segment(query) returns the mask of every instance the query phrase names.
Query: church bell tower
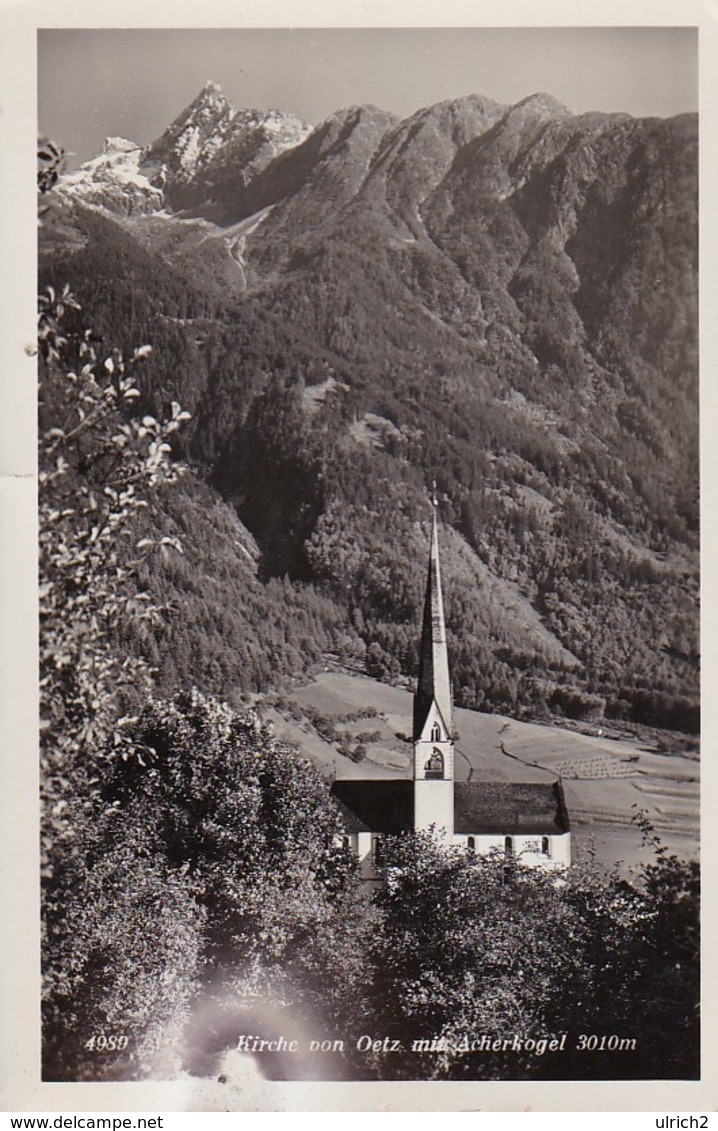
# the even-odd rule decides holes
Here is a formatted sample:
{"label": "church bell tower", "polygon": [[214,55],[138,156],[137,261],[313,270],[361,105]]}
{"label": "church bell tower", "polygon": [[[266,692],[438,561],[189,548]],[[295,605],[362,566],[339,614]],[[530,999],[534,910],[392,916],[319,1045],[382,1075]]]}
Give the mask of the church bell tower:
{"label": "church bell tower", "polygon": [[454,834],[454,757],[452,703],[440,570],[438,540],[437,502],[435,492],[432,497],[433,513],[429,564],[420,649],[418,680],[414,701],[413,738],[414,830],[427,830],[433,825],[440,836],[451,842]]}

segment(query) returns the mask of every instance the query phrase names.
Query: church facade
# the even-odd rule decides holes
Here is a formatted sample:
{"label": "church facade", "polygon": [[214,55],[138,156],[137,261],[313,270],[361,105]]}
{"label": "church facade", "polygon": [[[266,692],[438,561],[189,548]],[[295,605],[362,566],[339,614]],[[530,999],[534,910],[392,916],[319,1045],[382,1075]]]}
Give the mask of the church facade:
{"label": "church facade", "polygon": [[497,850],[528,865],[544,868],[568,867],[571,859],[571,832],[561,782],[455,781],[453,711],[440,567],[436,503],[434,499],[428,574],[420,649],[419,668],[413,713],[413,774],[411,780],[336,780],[331,789],[343,824],[345,848],[357,856],[364,879],[375,880],[384,837],[410,831],[433,830],[448,845],[462,846],[468,851],[482,854]]}

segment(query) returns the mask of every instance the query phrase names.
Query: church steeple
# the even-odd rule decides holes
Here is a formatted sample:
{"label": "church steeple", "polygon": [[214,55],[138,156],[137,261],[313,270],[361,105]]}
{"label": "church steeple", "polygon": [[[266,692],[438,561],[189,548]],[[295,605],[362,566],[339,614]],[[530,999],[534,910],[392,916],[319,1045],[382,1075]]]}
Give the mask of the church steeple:
{"label": "church steeple", "polygon": [[432,499],[433,511],[429,563],[420,648],[418,680],[414,701],[413,739],[414,747],[414,829],[428,829],[433,826],[450,839],[454,834],[454,760],[452,703],[439,555],[437,505],[435,489]]}
{"label": "church steeple", "polygon": [[414,703],[413,740],[419,739],[426,723],[427,714],[434,702],[437,706],[449,735],[453,730],[451,692],[439,555],[437,510],[438,506],[435,491],[432,496],[432,526],[429,562],[420,648],[418,680]]}

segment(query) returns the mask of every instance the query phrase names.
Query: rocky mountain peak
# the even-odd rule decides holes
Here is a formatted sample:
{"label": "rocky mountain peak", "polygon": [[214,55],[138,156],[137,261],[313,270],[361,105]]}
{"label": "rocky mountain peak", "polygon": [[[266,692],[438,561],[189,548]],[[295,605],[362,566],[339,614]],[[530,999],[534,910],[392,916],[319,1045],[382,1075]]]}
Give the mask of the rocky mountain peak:
{"label": "rocky mountain peak", "polygon": [[398,116],[382,110],[371,104],[358,104],[345,107],[336,111],[318,126],[313,134],[323,152],[337,143],[361,136],[372,139],[372,144],[378,144],[385,133],[399,122]]}
{"label": "rocky mountain peak", "polygon": [[125,138],[114,136],[105,139],[101,154],[84,163],[74,171],[63,176],[58,184],[57,193],[62,199],[79,201],[87,205],[121,216],[152,213],[161,209],[164,203],[161,185],[150,180],[141,165],[143,154],[141,146]]}
{"label": "rocky mountain peak", "polygon": [[543,117],[562,117],[571,116],[571,112],[568,108],[552,95],[542,92],[538,92],[530,95],[521,100],[512,108],[513,112],[521,110],[530,112]]}
{"label": "rocky mountain peak", "polygon": [[196,97],[169,127],[170,132],[176,126],[184,128],[193,123],[206,125],[215,124],[234,117],[235,113],[234,109],[222,91],[220,86],[212,81],[208,81],[202,88]]}
{"label": "rocky mountain peak", "polygon": [[470,94],[454,99],[448,99],[427,107],[413,115],[413,119],[431,119],[437,121],[443,120],[451,123],[462,120],[494,122],[507,111],[508,107],[479,94]]}
{"label": "rocky mountain peak", "polygon": [[168,200],[178,207],[195,206],[203,200],[214,198],[217,185],[226,185],[227,181],[243,183],[249,175],[254,175],[279,153],[300,143],[311,131],[311,127],[294,116],[277,110],[235,109],[226,98],[218,84],[210,80],[160,137],[145,150],[141,164],[153,180],[160,178]]}
{"label": "rocky mountain peak", "polygon": [[216,84],[209,82],[202,89],[197,96],[175,119],[159,138],[152,142],[145,152],[144,163],[164,164],[171,170],[191,175],[208,162],[231,126],[235,113],[230,104]]}
{"label": "rocky mountain peak", "polygon": [[203,86],[193,100],[178,117],[175,122],[208,110],[223,112],[232,109],[231,104],[224,94],[219,84],[209,79]]}
{"label": "rocky mountain peak", "polygon": [[141,148],[134,142],[118,136],[111,136],[104,139],[103,146],[103,155],[108,156],[132,152]]}
{"label": "rocky mountain peak", "polygon": [[220,85],[212,80],[207,80],[199,93],[198,98],[203,97],[209,100],[218,98],[226,100]]}

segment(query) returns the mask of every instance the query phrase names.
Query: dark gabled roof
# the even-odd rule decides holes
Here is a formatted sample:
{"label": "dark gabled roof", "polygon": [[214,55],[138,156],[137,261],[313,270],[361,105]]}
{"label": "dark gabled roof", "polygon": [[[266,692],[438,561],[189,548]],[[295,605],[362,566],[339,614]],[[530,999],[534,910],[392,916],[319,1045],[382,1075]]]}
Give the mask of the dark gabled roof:
{"label": "dark gabled roof", "polygon": [[347,832],[369,831],[387,834],[395,834],[413,829],[414,809],[414,789],[412,780],[362,780],[348,779],[333,782],[331,790]]}
{"label": "dark gabled roof", "polygon": [[461,834],[496,834],[511,835],[525,833],[533,833],[546,835],[564,833],[570,829],[561,784],[557,783],[477,782],[455,783],[454,802],[455,832]]}
{"label": "dark gabled roof", "polygon": [[[498,835],[535,834],[548,835],[565,833],[570,829],[561,783],[474,782],[454,784],[455,833],[467,835],[494,834]],[[414,816],[414,784],[412,780],[364,780],[346,779],[332,783],[332,793],[347,833],[369,831],[377,833],[395,834],[412,829]]]}

